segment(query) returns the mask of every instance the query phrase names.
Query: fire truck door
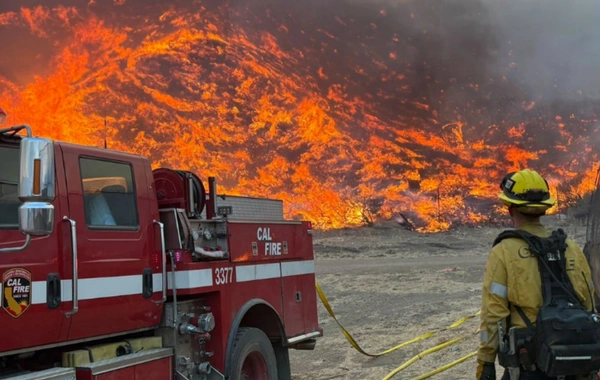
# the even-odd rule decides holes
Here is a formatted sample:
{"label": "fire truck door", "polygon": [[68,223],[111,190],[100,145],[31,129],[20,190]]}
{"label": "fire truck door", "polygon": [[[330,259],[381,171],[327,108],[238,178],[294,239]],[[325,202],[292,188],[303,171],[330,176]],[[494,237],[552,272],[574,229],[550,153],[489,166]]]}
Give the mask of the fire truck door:
{"label": "fire truck door", "polygon": [[81,147],[63,146],[71,219],[76,220],[78,257],[78,294],[79,310],[72,318],[68,340],[141,329],[156,325],[160,318],[160,308],[155,302],[152,268],[156,267],[154,251],[154,226],[148,186],[143,159],[108,151],[105,158],[96,149],[88,155],[82,154]]}
{"label": "fire truck door", "polygon": [[[63,241],[69,237],[68,226],[60,220],[67,209],[66,198],[59,195],[66,192],[60,154],[55,156],[57,177],[56,188],[57,196],[53,202],[55,209],[54,231],[51,235],[32,237],[31,242],[25,250],[0,253],[0,352],[17,350],[29,347],[50,344],[62,341],[66,338],[68,326],[64,317],[65,310],[70,310],[70,304],[60,301],[61,281],[65,279],[67,274],[62,272],[63,264],[62,255],[69,247],[65,247]],[[25,239],[18,227],[18,207],[17,188],[19,179],[19,148],[0,145],[0,249],[22,246]]]}

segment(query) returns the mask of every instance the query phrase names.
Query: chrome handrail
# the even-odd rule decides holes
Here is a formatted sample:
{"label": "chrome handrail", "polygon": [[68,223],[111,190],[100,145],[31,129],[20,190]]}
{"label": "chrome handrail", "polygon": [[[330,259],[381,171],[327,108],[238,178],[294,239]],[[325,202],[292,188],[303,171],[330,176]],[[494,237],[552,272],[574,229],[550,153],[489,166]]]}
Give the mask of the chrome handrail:
{"label": "chrome handrail", "polygon": [[163,294],[162,303],[165,303],[167,299],[167,262],[165,245],[164,224],[156,220],[153,220],[153,223],[159,225],[161,232],[161,243],[162,265],[162,288]]}
{"label": "chrome handrail", "polygon": [[78,312],[78,262],[77,245],[76,226],[76,222],[64,215],[63,220],[69,222],[71,227],[72,258],[73,262],[73,272],[72,297],[73,307],[71,311],[65,314],[67,318],[68,318]]}

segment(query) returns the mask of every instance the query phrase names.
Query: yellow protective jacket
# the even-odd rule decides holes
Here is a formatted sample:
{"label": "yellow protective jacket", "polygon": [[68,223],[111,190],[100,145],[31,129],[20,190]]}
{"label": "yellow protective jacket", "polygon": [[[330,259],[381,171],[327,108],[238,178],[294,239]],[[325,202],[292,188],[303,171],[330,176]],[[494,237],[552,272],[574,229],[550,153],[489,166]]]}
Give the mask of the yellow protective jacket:
{"label": "yellow protective jacket", "polygon": [[[516,238],[509,238],[502,241],[491,249],[485,270],[483,286],[480,333],[481,340],[478,352],[478,359],[485,362],[494,363],[499,346],[497,322],[504,320],[510,315],[511,326],[523,329],[527,326],[516,311],[513,305],[519,305],[530,320],[535,324],[538,311],[543,302],[541,277],[538,268],[537,258],[531,256],[526,242]],[[579,299],[588,310],[592,311],[594,290],[590,268],[581,248],[571,239],[567,239],[566,262],[566,270]],[[547,237],[551,234],[539,223],[528,223],[518,228],[540,237]]]}

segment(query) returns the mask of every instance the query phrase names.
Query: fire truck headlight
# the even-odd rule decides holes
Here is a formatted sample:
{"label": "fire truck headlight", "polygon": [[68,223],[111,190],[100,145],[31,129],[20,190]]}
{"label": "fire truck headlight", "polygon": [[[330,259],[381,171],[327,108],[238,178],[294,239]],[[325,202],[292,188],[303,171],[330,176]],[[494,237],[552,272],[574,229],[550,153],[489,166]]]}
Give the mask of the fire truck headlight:
{"label": "fire truck headlight", "polygon": [[200,328],[204,331],[208,332],[212,331],[215,327],[215,319],[213,314],[211,313],[207,313],[200,315],[198,319],[198,327]]}

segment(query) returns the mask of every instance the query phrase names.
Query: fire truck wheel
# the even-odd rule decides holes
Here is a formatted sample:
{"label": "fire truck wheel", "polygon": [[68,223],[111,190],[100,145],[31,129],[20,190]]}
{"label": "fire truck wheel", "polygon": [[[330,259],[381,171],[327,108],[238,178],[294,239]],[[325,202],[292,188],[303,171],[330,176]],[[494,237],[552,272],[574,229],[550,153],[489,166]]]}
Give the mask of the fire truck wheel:
{"label": "fire truck wheel", "polygon": [[240,327],[238,330],[231,358],[232,365],[231,370],[232,378],[242,380],[278,380],[277,371],[277,363],[275,354],[271,343],[268,337],[259,329],[254,328]]}

